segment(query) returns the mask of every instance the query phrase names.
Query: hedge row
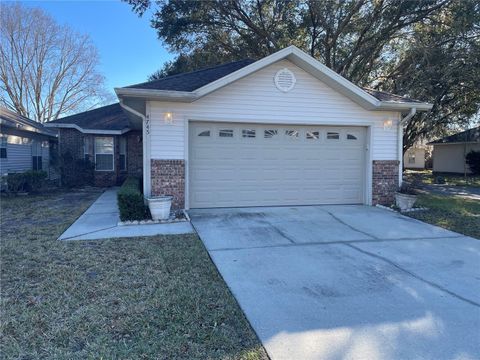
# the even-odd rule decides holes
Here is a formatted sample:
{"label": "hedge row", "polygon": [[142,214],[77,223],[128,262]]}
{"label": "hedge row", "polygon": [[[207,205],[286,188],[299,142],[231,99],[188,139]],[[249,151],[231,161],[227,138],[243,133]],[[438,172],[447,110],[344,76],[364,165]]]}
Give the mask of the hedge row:
{"label": "hedge row", "polygon": [[128,177],[122,185],[117,194],[117,199],[120,215],[121,221],[143,220],[148,217],[148,209],[144,203],[144,198],[142,193],[140,189],[140,179],[133,177]]}
{"label": "hedge row", "polygon": [[12,193],[23,192],[39,192],[44,187],[48,174],[44,171],[31,170],[21,173],[11,173],[6,176],[7,190]]}

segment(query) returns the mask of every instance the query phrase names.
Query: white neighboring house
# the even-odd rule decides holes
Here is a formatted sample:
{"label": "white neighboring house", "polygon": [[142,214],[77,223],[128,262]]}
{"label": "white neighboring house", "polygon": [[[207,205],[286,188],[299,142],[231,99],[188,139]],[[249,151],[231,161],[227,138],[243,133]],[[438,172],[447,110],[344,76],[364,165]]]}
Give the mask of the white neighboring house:
{"label": "white neighboring house", "polygon": [[0,175],[3,176],[12,173],[24,172],[30,170],[42,170],[47,172],[49,179],[58,178],[58,174],[50,165],[50,161],[51,151],[56,151],[57,141],[57,134],[56,130],[45,128],[42,124],[29,119],[0,106]]}
{"label": "white neighboring house", "polygon": [[404,168],[409,169],[425,169],[426,150],[425,146],[415,145],[407,150],[404,155]]}
{"label": "white neighboring house", "polygon": [[480,126],[428,143],[428,145],[433,145],[433,172],[458,173],[458,174],[471,173],[471,172],[465,160],[465,156],[471,151],[480,151]]}

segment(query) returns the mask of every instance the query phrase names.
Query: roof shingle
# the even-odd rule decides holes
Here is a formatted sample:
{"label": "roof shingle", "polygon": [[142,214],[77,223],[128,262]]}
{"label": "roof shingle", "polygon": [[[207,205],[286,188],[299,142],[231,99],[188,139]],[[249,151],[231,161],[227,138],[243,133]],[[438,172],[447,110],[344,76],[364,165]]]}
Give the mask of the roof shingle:
{"label": "roof shingle", "polygon": [[453,143],[476,142],[480,142],[480,125],[479,127],[473,128],[456,134],[439,139],[432,142],[428,143],[428,145],[442,144],[449,143]]}
{"label": "roof shingle", "polygon": [[83,129],[96,130],[123,130],[130,127],[130,121],[119,103],[109,105],[66,117],[49,122],[55,124],[73,124]]}

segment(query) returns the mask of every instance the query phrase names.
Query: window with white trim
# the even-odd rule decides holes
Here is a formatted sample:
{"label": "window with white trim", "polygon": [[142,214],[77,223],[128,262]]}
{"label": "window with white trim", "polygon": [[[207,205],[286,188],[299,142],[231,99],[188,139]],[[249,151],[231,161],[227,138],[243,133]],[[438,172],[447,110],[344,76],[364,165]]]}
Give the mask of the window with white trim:
{"label": "window with white trim", "polygon": [[8,136],[6,135],[0,135],[0,158],[7,158],[7,142]]}
{"label": "window with white trim", "polygon": [[119,138],[119,170],[124,172],[127,168],[127,141],[126,137],[123,137],[123,136]]}
{"label": "window with white trim", "polygon": [[95,169],[98,171],[114,171],[114,137],[95,137]]}

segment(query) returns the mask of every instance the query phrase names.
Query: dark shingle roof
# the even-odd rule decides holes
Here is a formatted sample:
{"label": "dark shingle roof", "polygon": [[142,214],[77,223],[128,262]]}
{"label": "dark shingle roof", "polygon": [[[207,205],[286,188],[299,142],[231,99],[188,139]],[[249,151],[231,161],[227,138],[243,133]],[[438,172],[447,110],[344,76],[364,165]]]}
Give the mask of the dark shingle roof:
{"label": "dark shingle roof", "polygon": [[[153,90],[158,90],[181,91],[190,92],[200,88],[227,75],[255,62],[255,60],[249,59],[242,60],[202,69],[196,71],[169,76],[161,79],[128,86],[125,88],[131,88]],[[402,103],[409,102],[413,102],[422,103],[420,101],[385,92],[366,88],[362,89],[382,102],[386,101]]]}
{"label": "dark shingle roof", "polygon": [[459,133],[436,140],[432,142],[428,143],[428,145],[440,144],[451,143],[476,142],[480,142],[480,125],[479,127],[473,128]]}
{"label": "dark shingle roof", "polygon": [[255,60],[247,59],[202,69],[196,71],[169,76],[164,78],[129,86],[126,88],[131,88],[157,90],[184,91],[190,92],[221,78],[242,68],[256,61]]}
{"label": "dark shingle roof", "polygon": [[376,98],[381,101],[387,101],[392,102],[407,103],[405,102],[412,103],[421,103],[422,101],[417,100],[406,97],[382,91],[375,90],[368,88],[361,88],[365,91]]}
{"label": "dark shingle roof", "polygon": [[0,106],[0,118],[7,123],[4,123],[5,126],[13,126],[19,129],[35,132],[50,136],[56,136],[57,134],[56,130],[49,129],[45,127],[40,123],[32,120],[28,118],[10,110]]}
{"label": "dark shingle roof", "polygon": [[76,125],[85,130],[122,130],[129,128],[130,124],[129,120],[119,103],[115,103],[88,111],[69,116],[49,122],[52,124],[65,124]]}

